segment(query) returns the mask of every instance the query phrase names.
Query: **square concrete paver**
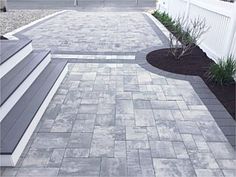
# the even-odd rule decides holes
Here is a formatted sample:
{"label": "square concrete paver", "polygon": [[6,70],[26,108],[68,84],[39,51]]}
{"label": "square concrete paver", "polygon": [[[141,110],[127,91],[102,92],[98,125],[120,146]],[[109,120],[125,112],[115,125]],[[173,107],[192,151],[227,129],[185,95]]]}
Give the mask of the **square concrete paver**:
{"label": "square concrete paver", "polygon": [[59,176],[61,175],[68,176],[72,175],[73,176],[99,176],[100,170],[101,161],[100,158],[66,158],[62,160],[62,165],[59,172]]}
{"label": "square concrete paver", "polygon": [[191,161],[187,159],[158,159],[154,158],[153,160],[154,168],[156,172],[156,176],[165,177],[172,176],[191,177],[196,177],[196,174],[193,167],[192,166]]}

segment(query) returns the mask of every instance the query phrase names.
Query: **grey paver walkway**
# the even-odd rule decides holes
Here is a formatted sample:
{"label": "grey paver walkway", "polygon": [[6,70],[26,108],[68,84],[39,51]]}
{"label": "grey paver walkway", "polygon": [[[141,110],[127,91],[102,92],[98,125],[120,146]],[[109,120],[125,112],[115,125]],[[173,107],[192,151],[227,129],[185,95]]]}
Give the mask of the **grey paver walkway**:
{"label": "grey paver walkway", "polygon": [[[206,88],[203,82],[198,78],[194,77],[183,80],[167,75],[157,69],[149,70],[145,64],[140,64],[144,58],[139,58],[133,63],[123,63],[119,60],[115,63],[102,63],[96,60],[92,63],[80,63],[80,59],[75,64],[69,64],[69,72],[57,92],[46,111],[18,164],[17,167],[3,170],[3,175],[18,176],[61,176],[65,177],[72,176],[117,176],[121,177],[125,176],[134,177],[139,176],[150,177],[154,176],[159,177],[224,177],[236,176],[236,159],[235,152],[217,125],[213,117],[194,87],[200,88],[206,97]],[[139,49],[145,48],[144,43],[156,46],[138,34],[133,34],[137,40],[145,40],[140,44]],[[121,47],[124,51],[133,48],[133,44],[126,42]],[[141,23],[129,14],[126,20]],[[137,13],[135,17],[146,23],[141,14]],[[38,27],[29,31],[34,38],[33,31],[38,32]],[[96,40],[97,47],[92,49],[103,49]],[[108,43],[114,43],[113,39],[107,38]],[[54,20],[60,20],[59,16]],[[91,48],[83,49],[89,51]],[[48,22],[53,23],[53,19]],[[215,105],[220,107],[223,105]]]}
{"label": "grey paver walkway", "polygon": [[[190,84],[185,81],[170,79],[150,72],[135,64],[116,64],[82,63],[70,65],[70,71],[51,102],[25,152],[16,168],[12,169],[6,169],[5,174],[15,174],[19,176],[37,175],[50,176],[142,176],[150,177],[155,176],[165,177],[170,176],[202,177],[217,176],[234,176],[236,167],[235,152],[218,127],[210,113],[205,108]],[[186,94],[179,91],[184,85]],[[196,106],[197,110],[191,110],[194,106]]]}
{"label": "grey paver walkway", "polygon": [[54,51],[69,51],[92,52],[135,52],[155,46],[159,46],[162,44],[155,32],[147,21],[142,13],[134,12],[88,12],[69,11],[50,20],[34,28],[23,33],[21,33],[33,39],[33,44],[34,48],[48,48]]}

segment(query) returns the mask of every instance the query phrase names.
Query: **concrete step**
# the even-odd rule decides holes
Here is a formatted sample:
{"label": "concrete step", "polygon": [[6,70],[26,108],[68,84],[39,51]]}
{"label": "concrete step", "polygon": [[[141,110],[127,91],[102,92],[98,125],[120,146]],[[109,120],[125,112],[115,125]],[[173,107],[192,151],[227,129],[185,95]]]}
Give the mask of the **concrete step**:
{"label": "concrete step", "polygon": [[28,55],[32,52],[32,47],[31,40],[27,39],[22,39],[24,40],[0,40],[0,50],[1,48],[0,57],[0,78],[1,78],[12,69],[19,63]]}
{"label": "concrete step", "polygon": [[50,101],[60,84],[67,72],[67,65],[66,61],[52,61],[39,76],[30,87],[24,94],[11,110],[0,123],[1,129],[1,146],[0,150],[1,166],[14,166],[17,162],[25,147],[38,123],[40,120]]}

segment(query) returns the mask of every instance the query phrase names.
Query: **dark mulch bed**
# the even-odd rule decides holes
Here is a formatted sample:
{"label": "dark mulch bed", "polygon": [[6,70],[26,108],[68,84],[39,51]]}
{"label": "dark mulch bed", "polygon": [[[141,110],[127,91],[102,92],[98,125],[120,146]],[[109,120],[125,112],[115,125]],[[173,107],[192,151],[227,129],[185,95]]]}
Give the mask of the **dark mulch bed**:
{"label": "dark mulch bed", "polygon": [[215,62],[207,57],[207,55],[198,47],[196,47],[191,54],[191,55],[186,56],[179,61],[175,59],[174,58],[169,52],[168,49],[163,49],[155,51],[152,52],[147,55],[147,61],[153,66],[166,71],[179,74],[191,75],[195,75],[199,76],[203,79],[206,84],[219,100],[225,107],[232,116],[234,119],[235,117],[235,83],[225,86],[216,85],[216,84],[208,80],[207,77],[206,73],[207,73],[210,66]]}

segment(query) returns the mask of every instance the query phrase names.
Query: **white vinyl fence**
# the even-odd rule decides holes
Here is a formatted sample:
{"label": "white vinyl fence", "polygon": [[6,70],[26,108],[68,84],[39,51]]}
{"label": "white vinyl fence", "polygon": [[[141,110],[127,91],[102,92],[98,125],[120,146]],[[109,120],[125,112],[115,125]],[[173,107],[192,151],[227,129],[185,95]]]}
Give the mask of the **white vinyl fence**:
{"label": "white vinyl fence", "polygon": [[236,57],[236,2],[234,3],[225,2],[218,0],[158,0],[157,5],[157,9],[163,12],[164,11],[174,18],[180,17],[186,17],[187,19],[200,18],[205,20],[208,27],[210,28],[208,32],[204,35],[200,46],[208,55],[210,57],[217,60],[218,58],[225,57],[231,54]]}

